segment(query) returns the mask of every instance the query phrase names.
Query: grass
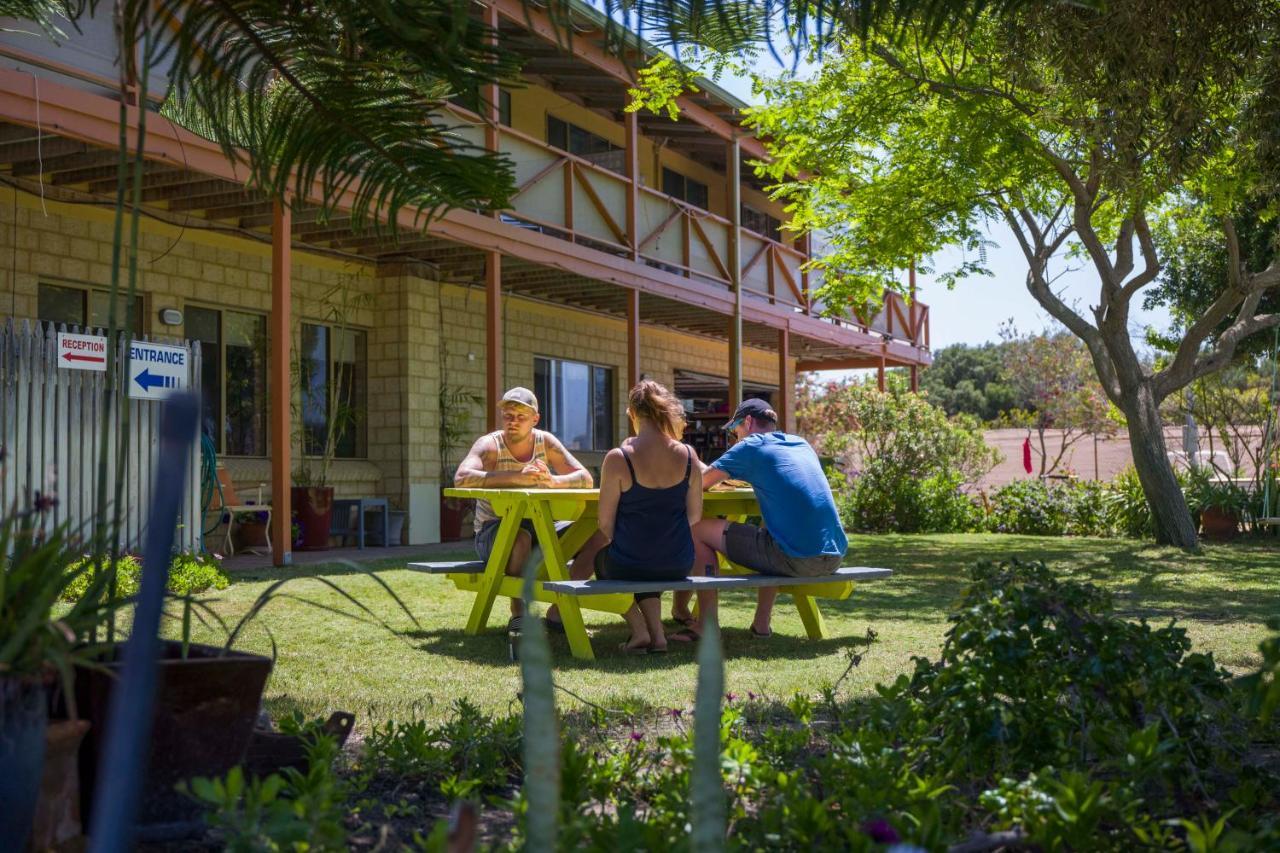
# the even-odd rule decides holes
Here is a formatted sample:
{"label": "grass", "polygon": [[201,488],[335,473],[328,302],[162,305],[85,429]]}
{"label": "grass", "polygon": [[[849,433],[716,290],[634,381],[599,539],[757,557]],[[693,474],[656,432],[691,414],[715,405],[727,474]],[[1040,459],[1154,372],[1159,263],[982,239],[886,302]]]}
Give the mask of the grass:
{"label": "grass", "polygon": [[[809,642],[788,597],[779,598],[772,640],[755,640],[747,632],[755,598],[744,593],[722,596],[727,691],[785,698],[798,691],[813,693],[846,671],[848,649],[864,656],[841,686],[852,695],[864,694],[910,670],[912,656],[933,656],[948,625],[946,615],[962,589],[968,567],[978,560],[1014,557],[1043,560],[1067,577],[1099,583],[1112,591],[1122,614],[1161,623],[1174,619],[1188,630],[1197,650],[1213,652],[1219,663],[1238,673],[1256,666],[1266,618],[1280,613],[1280,548],[1268,541],[1208,546],[1196,555],[1125,540],[978,535],[853,536],[848,563],[893,568],[894,578],[859,585],[848,601],[821,601],[830,639]],[[230,588],[204,597],[224,618],[237,619],[272,581],[285,577],[300,578],[284,588],[293,595],[349,611],[353,606],[312,578],[319,576],[337,583],[399,631],[399,635],[285,598],[271,601],[237,646],[269,653],[273,637],[279,656],[265,696],[273,716],[296,709],[315,717],[338,709],[356,712],[361,729],[378,720],[418,717],[439,721],[456,698],[465,696],[486,711],[505,713],[518,705],[519,670],[508,661],[505,599],[497,601],[488,631],[473,638],[462,633],[472,598],[441,577],[421,574],[390,563],[372,568],[404,602],[420,623],[416,627],[369,576],[370,568],[338,564],[240,574]],[[609,614],[587,613],[597,660],[572,659],[562,638],[553,638],[560,707],[571,708],[583,701],[613,707],[689,707],[694,693],[696,666],[692,648],[675,648],[665,656],[623,657],[613,649],[626,638],[623,623]],[[201,631],[196,638],[216,642],[214,634]]]}

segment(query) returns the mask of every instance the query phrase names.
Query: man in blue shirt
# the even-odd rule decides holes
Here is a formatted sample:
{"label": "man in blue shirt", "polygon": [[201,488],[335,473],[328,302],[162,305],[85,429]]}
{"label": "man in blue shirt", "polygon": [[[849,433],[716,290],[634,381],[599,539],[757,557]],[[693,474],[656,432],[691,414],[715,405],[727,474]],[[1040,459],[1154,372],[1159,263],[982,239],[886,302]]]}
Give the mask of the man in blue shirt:
{"label": "man in blue shirt", "polygon": [[[804,577],[830,575],[840,565],[848,545],[829,484],[816,454],[804,438],[778,430],[777,414],[762,399],[743,400],[725,429],[733,434],[738,441],[702,473],[704,490],[732,477],[751,483],[759,502],[765,527],[706,518],[693,526],[696,553],[695,572],[713,573],[718,554],[725,554],[731,562],[764,574]],[[716,607],[715,593],[699,593],[699,622],[679,618],[682,608],[687,614],[688,594],[677,593],[673,609],[677,619],[690,625],[688,631],[675,639],[693,640],[700,636],[701,620]],[[761,589],[751,631],[757,637],[769,637],[772,607],[777,594],[777,588]]]}

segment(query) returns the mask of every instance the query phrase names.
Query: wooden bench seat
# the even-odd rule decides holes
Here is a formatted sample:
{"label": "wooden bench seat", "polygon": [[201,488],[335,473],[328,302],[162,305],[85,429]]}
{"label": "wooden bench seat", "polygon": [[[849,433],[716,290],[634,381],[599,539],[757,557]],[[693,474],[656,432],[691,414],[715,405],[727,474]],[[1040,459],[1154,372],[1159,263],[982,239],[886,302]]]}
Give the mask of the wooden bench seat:
{"label": "wooden bench seat", "polygon": [[414,562],[408,563],[408,568],[432,574],[474,574],[478,575],[484,572],[485,565],[484,561],[474,560],[472,561],[435,562]]}
{"label": "wooden bench seat", "polygon": [[722,590],[801,586],[810,587],[886,578],[893,574],[891,569],[864,567],[842,567],[830,575],[811,577],[799,577],[768,575],[755,573],[725,574],[714,577],[689,577],[681,580],[659,581],[589,580],[545,581],[541,584],[545,590],[565,595],[580,596],[615,594],[629,594],[683,590]]}

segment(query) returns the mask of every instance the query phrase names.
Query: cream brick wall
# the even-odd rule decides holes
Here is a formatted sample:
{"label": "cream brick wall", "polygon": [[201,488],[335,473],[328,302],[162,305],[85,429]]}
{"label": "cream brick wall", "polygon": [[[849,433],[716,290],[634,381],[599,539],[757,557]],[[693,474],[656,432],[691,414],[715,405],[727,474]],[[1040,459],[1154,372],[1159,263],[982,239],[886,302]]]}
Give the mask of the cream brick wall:
{"label": "cream brick wall", "polygon": [[[335,461],[329,476],[338,496],[385,495],[405,507],[410,483],[440,484],[442,478],[439,439],[439,390],[442,377],[483,399],[485,388],[484,292],[479,288],[436,283],[428,269],[411,265],[374,266],[295,250],[293,269],[294,345],[303,321],[327,322],[325,302],[343,287],[361,297],[349,310],[348,323],[368,333],[368,459]],[[185,329],[158,323],[160,308],[219,307],[266,315],[270,309],[270,245],[243,237],[169,225],[142,218],[137,287],[144,300],[144,332],[158,338],[182,339]],[[12,257],[6,311],[19,318],[36,316],[40,281],[105,287],[110,284],[113,224],[111,211],[46,201],[19,192],[15,228],[13,196],[0,193],[0,252]],[[509,296],[503,308],[504,386],[534,385],[534,357],[543,356],[589,362],[613,368],[616,388],[614,442],[625,436],[626,326],[620,319]],[[728,372],[726,343],[643,324],[641,332],[641,372],[670,386],[677,368],[723,376]],[[269,458],[226,458],[225,464],[246,498],[271,479]],[[777,385],[777,357],[771,353],[748,349],[743,354],[745,379]],[[473,412],[473,433],[484,431],[485,414],[479,405]],[[598,465],[600,455],[587,453],[583,462]],[[448,462],[454,466],[466,448],[460,447]]]}

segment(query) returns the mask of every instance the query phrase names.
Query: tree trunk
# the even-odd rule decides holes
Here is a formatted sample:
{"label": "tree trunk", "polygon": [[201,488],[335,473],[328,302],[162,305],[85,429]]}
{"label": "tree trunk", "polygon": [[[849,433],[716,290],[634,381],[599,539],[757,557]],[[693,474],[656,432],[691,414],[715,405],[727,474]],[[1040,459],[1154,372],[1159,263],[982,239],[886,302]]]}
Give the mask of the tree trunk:
{"label": "tree trunk", "polygon": [[1197,534],[1194,522],[1182,491],[1167,456],[1162,424],[1156,402],[1150,388],[1144,384],[1137,389],[1136,393],[1126,399],[1124,407],[1134,465],[1152,513],[1157,543],[1191,549],[1197,547]]}

